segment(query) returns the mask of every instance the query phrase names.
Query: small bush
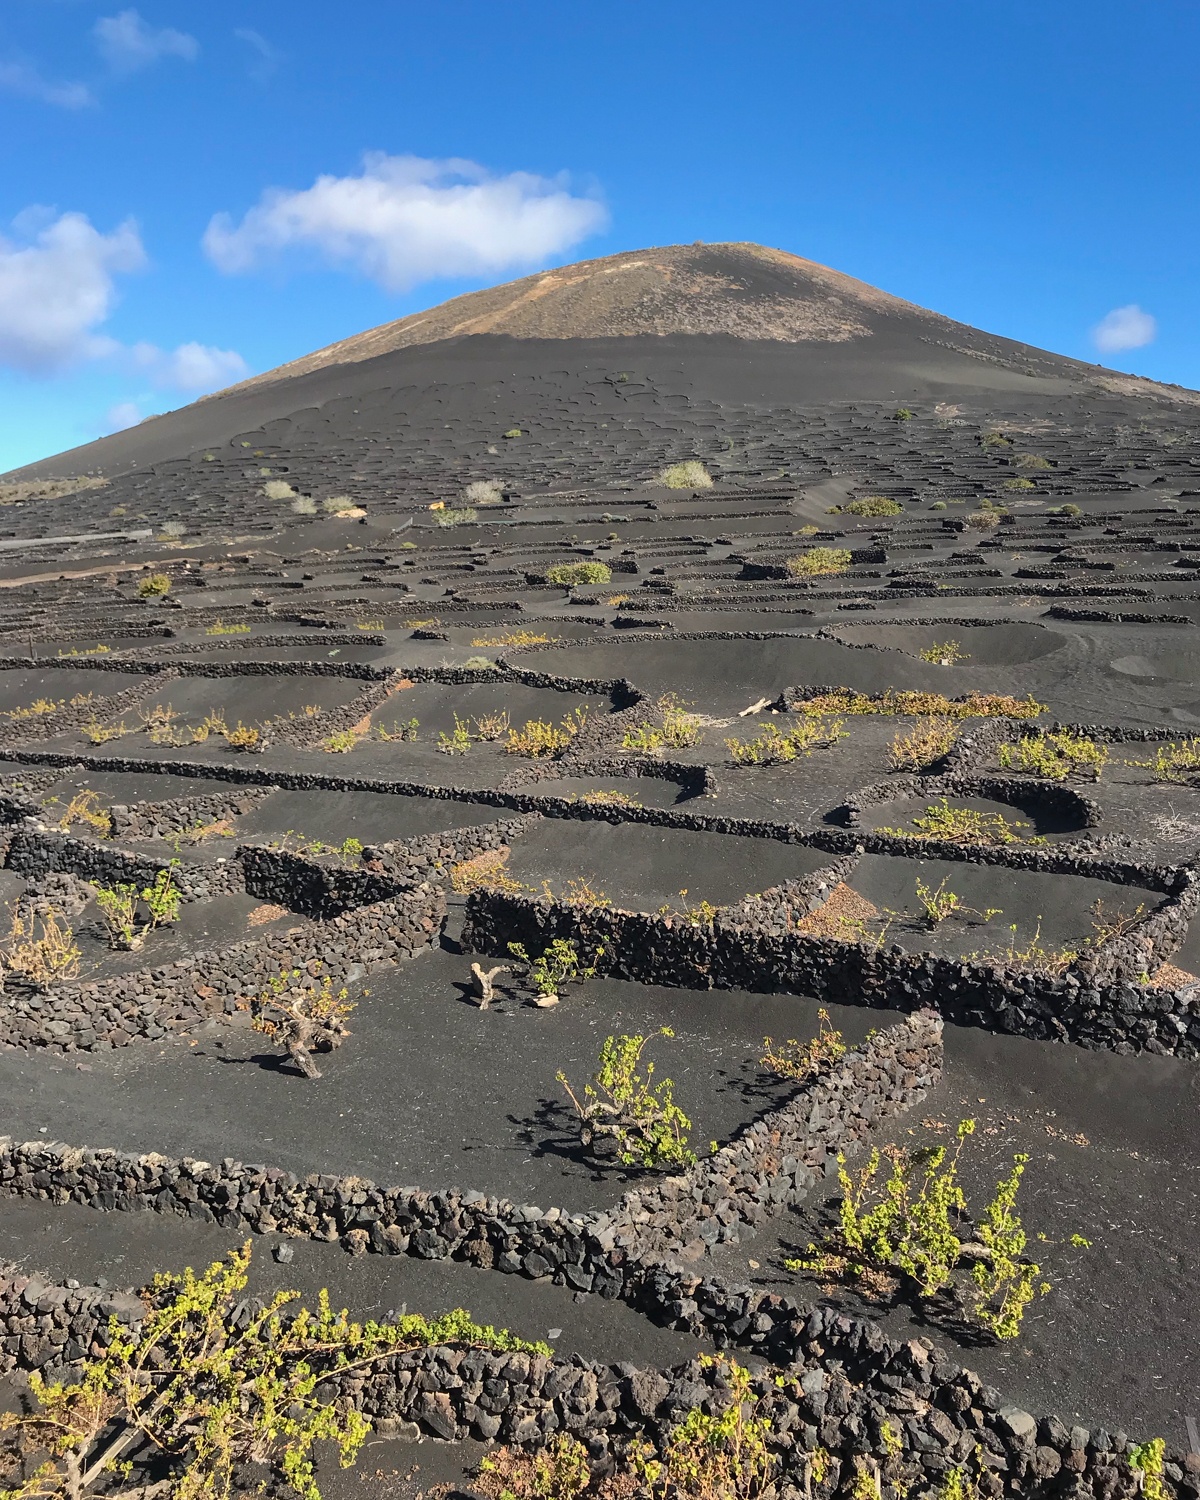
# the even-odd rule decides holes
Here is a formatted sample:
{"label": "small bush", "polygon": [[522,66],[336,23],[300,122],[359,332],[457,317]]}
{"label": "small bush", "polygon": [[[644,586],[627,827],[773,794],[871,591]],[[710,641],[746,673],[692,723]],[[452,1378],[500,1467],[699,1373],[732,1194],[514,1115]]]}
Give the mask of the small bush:
{"label": "small bush", "polygon": [[547,571],[546,576],[549,583],[560,586],[567,587],[604,584],[611,580],[611,569],[604,563],[593,561],[581,561],[570,563],[562,563],[551,566]]}
{"label": "small bush", "polygon": [[316,988],[307,987],[308,976],[298,968],[273,977],[258,996],[243,1005],[250,1011],[254,1030],[275,1040],[283,1046],[303,1076],[311,1080],[322,1076],[313,1059],[313,1052],[326,1053],[337,1049],[349,1033],[346,1022],[356,1006],[349,1001],[346,987],[335,992],[329,975],[318,976]]}
{"label": "small bush", "polygon": [[1017,458],[1016,462],[1018,467],[1032,471],[1049,471],[1053,466],[1049,460],[1042,456],[1030,453],[1022,453]]}
{"label": "small bush", "polygon": [[251,626],[246,623],[233,623],[227,624],[218,619],[215,623],[205,629],[206,636],[225,636],[245,634],[251,632]]}
{"label": "small bush", "polygon": [[512,851],[505,846],[498,849],[487,851],[470,859],[455,864],[451,870],[451,887],[457,894],[466,894],[479,889],[488,889],[514,894],[525,892],[529,887],[507,874],[507,865]]}
{"label": "small bush", "polygon": [[296,493],[290,484],[280,479],[269,479],[262,485],[262,494],[269,500],[278,501],[292,499]]}
{"label": "small bush", "polygon": [[1189,740],[1157,746],[1153,759],[1130,759],[1127,764],[1150,769],[1155,782],[1172,783],[1190,783],[1200,772],[1200,737]]}
{"label": "small bush", "polygon": [[942,716],[931,716],[919,720],[910,730],[897,732],[889,746],[888,759],[893,769],[908,772],[924,772],[950,752],[961,734],[961,728],[953,719]]}
{"label": "small bush", "polygon": [[689,460],[665,467],[658,475],[658,482],[666,487],[673,489],[706,489],[712,487],[714,481],[704,465],[699,460]]}
{"label": "small bush", "polygon": [[506,439],[515,439],[523,436],[523,431],[518,427],[513,427],[503,433],[502,437]]}
{"label": "small bush", "polygon": [[181,538],[187,534],[187,527],[181,522],[170,520],[162,524],[160,535],[165,539],[174,540]]}
{"label": "small bush", "polygon": [[795,711],[806,714],[827,714],[936,715],[955,718],[992,717],[1032,718],[1046,711],[1046,706],[1029,697],[1020,700],[1010,695],[973,692],[961,698],[951,699],[941,694],[926,691],[889,689],[881,694],[865,694],[844,687],[830,692],[815,695],[797,704]]}
{"label": "small bush", "polygon": [[[65,1379],[50,1381],[35,1372],[29,1383],[34,1405],[28,1415],[5,1414],[0,1420],[7,1450],[13,1433],[19,1450],[15,1472],[31,1476],[8,1494],[15,1500],[94,1493],[146,1494],[229,1500],[249,1471],[268,1492],[321,1500],[313,1474],[313,1451],[326,1444],[345,1468],[354,1463],[371,1426],[354,1407],[333,1406],[324,1379],[338,1370],[364,1372],[405,1351],[454,1344],[550,1356],[547,1345],[527,1343],[502,1330],[475,1324],[461,1307],[433,1320],[407,1313],[394,1323],[352,1323],[345,1310],[334,1313],[327,1291],[321,1290],[314,1313],[299,1304],[297,1292],[280,1289],[260,1307],[248,1298],[250,1242],[199,1274],[157,1275],[144,1294],[145,1312],[129,1329],[112,1321]],[[131,1473],[130,1454],[136,1454],[140,1467]]]}
{"label": "small bush", "polygon": [[502,631],[493,635],[473,638],[471,644],[475,647],[489,647],[493,648],[508,647],[519,648],[556,643],[559,638],[551,636],[544,632],[536,632],[523,629]]}
{"label": "small bush", "polygon": [[1035,485],[1033,481],[1025,477],[1019,476],[1005,479],[1003,487],[1006,491],[1029,491],[1035,489]]}
{"label": "small bush", "polygon": [[440,752],[451,755],[464,754],[468,752],[472,743],[472,737],[469,727],[469,721],[454,713],[454,729],[448,733],[439,731],[436,749]]}
{"label": "small bush", "polygon": [[823,546],[811,548],[804,552],[787,558],[784,565],[789,576],[796,578],[806,578],[840,574],[849,570],[852,560],[850,550]]}
{"label": "small bush", "polygon": [[1024,836],[1023,831],[1032,825],[1020,820],[1009,821],[1002,814],[951,805],[944,796],[940,802],[927,806],[925,813],[912,819],[913,830],[885,827],[877,828],[878,833],[906,839],[936,840],[958,844],[1010,845],[1023,842],[1045,843],[1044,837]]}
{"label": "small bush", "polygon": [[[75,793],[56,820],[58,829],[65,832],[78,823],[86,824],[100,838],[109,838],[112,828],[111,814],[101,805],[98,793],[92,789],[85,788]],[[48,807],[53,803],[58,803],[59,799],[51,798],[44,804]]]}
{"label": "small bush", "polygon": [[[886,496],[875,495],[862,498],[851,502],[841,509],[845,513],[858,516],[871,517],[893,516],[903,512],[902,504]],[[834,508],[829,513],[838,513],[838,508]]]}
{"label": "small bush", "polygon": [[461,525],[474,524],[477,520],[477,511],[473,508],[465,507],[440,510],[436,515],[437,526],[444,528],[453,528]]}
{"label": "small bush", "polygon": [[559,938],[553,940],[536,958],[532,958],[524,944],[509,942],[508,953],[525,965],[526,979],[543,1003],[557,1001],[562,989],[569,983],[582,983],[595,976],[598,961],[605,951],[603,945],[598,946],[590,964],[586,962],[577,945],[567,939]]}
{"label": "small bush", "polygon": [[1015,744],[1007,743],[999,745],[998,758],[1002,767],[1017,769],[1055,781],[1062,781],[1072,777],[1093,781],[1099,780],[1110,754],[1107,746],[1064,730],[1054,732],[1046,731],[1019,739]]}
{"label": "small bush", "polygon": [[652,753],[666,746],[677,749],[693,746],[699,741],[702,724],[699,716],[688,713],[676,695],[669,693],[659,697],[655,704],[659,717],[659,724],[644,721],[626,730],[621,743],[621,749]]}
{"label": "small bush", "polygon": [[484,656],[471,656],[463,664],[464,669],[474,672],[489,672],[497,670],[497,664]]}
{"label": "small bush", "polygon": [[[948,1162],[944,1145],[917,1151],[894,1146],[874,1151],[855,1180],[846,1172],[844,1155],[839,1154],[839,1227],[822,1246],[810,1245],[809,1256],[785,1262],[788,1268],[826,1277],[832,1274],[860,1278],[870,1274],[909,1282],[923,1300],[949,1293],[967,1314],[1000,1340],[1017,1336],[1028,1304],[1050,1290],[1037,1264],[1024,1257],[1027,1237],[1015,1204],[1028,1154],[1015,1154],[1011,1172],[999,1182],[975,1229],[982,1254],[963,1255],[968,1246],[961,1232],[971,1228],[965,1195],[958,1180],[958,1161],[964,1139],[975,1132],[974,1119],[959,1122],[955,1152]],[[877,1181],[885,1154],[891,1166],[886,1182]]]}
{"label": "small bush", "polygon": [[959,661],[971,659],[967,653],[961,650],[957,641],[950,640],[944,642],[936,643],[917,653],[919,658],[931,664],[950,666],[956,665]]}
{"label": "small bush", "polygon": [[509,729],[505,748],[507,753],[520,755],[535,759],[555,756],[563,750],[586,724],[588,715],[586,709],[579,707],[566,714],[557,726],[547,721],[527,720],[521,730]]}
{"label": "small bush", "polygon": [[414,717],[406,721],[395,721],[389,730],[382,725],[376,726],[375,733],[380,740],[386,742],[415,742],[419,736],[419,720]]}
{"label": "small bush", "polygon": [[260,731],[256,728],[245,725],[239,720],[235,728],[224,730],[224,738],[228,747],[235,750],[253,750],[259,747],[261,738]]}
{"label": "small bush", "polygon": [[947,509],[947,503],[943,500],[937,500],[930,505],[930,511],[943,511]]}
{"label": "small bush", "polygon": [[0,975],[10,972],[32,983],[46,985],[78,976],[81,951],[75,942],[72,929],[67,925],[64,914],[51,906],[37,915],[18,906],[14,911],[6,946],[0,953]]}
{"label": "small bush", "polygon": [[587,805],[614,806],[635,808],[643,806],[639,799],[628,794],[614,790],[595,790],[581,794],[579,801]]}
{"label": "small bush", "polygon": [[144,577],[139,581],[137,591],[139,597],[145,599],[159,598],[165,596],[171,588],[171,579],[168,574],[161,572],[155,572]]}
{"label": "small bush", "polygon": [[831,1027],[828,1009],[820,1008],[818,1012],[818,1031],[816,1036],[805,1042],[791,1039],[776,1045],[770,1036],[764,1038],[760,1066],[776,1075],[798,1082],[806,1082],[823,1072],[845,1054],[847,1049],[841,1032]]}
{"label": "small bush", "polygon": [[998,509],[983,509],[965,516],[965,524],[972,529],[984,531],[990,531],[999,525],[1003,512]]}
{"label": "small bush", "polygon": [[772,765],[788,763],[802,756],[806,758],[815,750],[828,748],[849,735],[842,727],[843,720],[815,716],[803,718],[791,729],[781,729],[775,721],[766,721],[756,726],[758,733],[754,739],[745,742],[733,737],[724,740],[734,765]]}
{"label": "small bush", "polygon": [[893,420],[900,422],[904,422],[914,419],[914,412],[906,407],[902,407],[897,409],[893,415]]}
{"label": "small bush", "polygon": [[342,494],[325,498],[322,502],[322,508],[326,513],[337,516],[361,509],[351,496]]}
{"label": "small bush", "polygon": [[[667,1077],[654,1084],[655,1063],[647,1061],[641,1074],[642,1056],[651,1035],[616,1035],[607,1037],[601,1051],[599,1068],[592,1081],[577,1097],[563,1072],[556,1074],[577,1112],[584,1148],[593,1149],[600,1141],[613,1146],[621,1164],[646,1168],[691,1166],[697,1160],[687,1141],[692,1122],[674,1102],[672,1081]],[[652,1035],[672,1038],[673,1030],[665,1026]]]}
{"label": "small bush", "polygon": [[310,497],[300,496],[292,500],[291,509],[294,514],[305,516],[315,516],[318,512],[316,501]]}
{"label": "small bush", "polygon": [[466,507],[487,506],[501,503],[503,496],[503,489],[500,483],[494,480],[482,480],[469,483],[462,492],[462,499]]}

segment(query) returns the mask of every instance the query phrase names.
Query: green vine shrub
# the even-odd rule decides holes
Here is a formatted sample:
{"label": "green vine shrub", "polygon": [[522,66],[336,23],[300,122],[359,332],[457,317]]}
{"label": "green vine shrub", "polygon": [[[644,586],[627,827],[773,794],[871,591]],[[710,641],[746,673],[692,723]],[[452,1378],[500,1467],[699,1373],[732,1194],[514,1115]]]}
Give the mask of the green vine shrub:
{"label": "green vine shrub", "polygon": [[[975,1120],[965,1119],[959,1122],[953,1154],[943,1145],[913,1150],[894,1146],[873,1150],[865,1166],[852,1178],[840,1154],[838,1224],[821,1245],[810,1243],[806,1256],[784,1262],[790,1270],[853,1281],[875,1296],[904,1285],[924,1300],[947,1296],[959,1312],[1001,1340],[1016,1337],[1029,1304],[1050,1290],[1039,1265],[1025,1255],[1028,1238],[1015,1204],[1029,1155],[1019,1152],[977,1221],[971,1218],[957,1170],[964,1141],[975,1132]],[[1087,1246],[1081,1236],[1072,1236],[1072,1244]],[[890,1166],[886,1177],[880,1177],[885,1158]]]}
{"label": "green vine shrub", "polygon": [[276,1485],[308,1500],[320,1500],[312,1457],[317,1443],[333,1443],[343,1467],[352,1465],[371,1428],[361,1413],[331,1404],[317,1395],[321,1380],[335,1373],[354,1375],[398,1353],[450,1343],[549,1354],[548,1346],[523,1342],[505,1331],[474,1324],[462,1308],[433,1320],[410,1314],[393,1323],[356,1323],[332,1310],[327,1292],[321,1291],[315,1313],[298,1304],[297,1292],[282,1290],[246,1316],[251,1246],[249,1242],[202,1273],[159,1274],[148,1291],[146,1316],[131,1330],[112,1318],[99,1351],[85,1360],[78,1377],[56,1382],[31,1374],[32,1414],[0,1414],[0,1431],[12,1434],[23,1453],[44,1458],[17,1487],[3,1492],[6,1500],[82,1500],[94,1493],[110,1494],[144,1475],[133,1468],[133,1457],[148,1446],[174,1500],[225,1500],[246,1490],[249,1467],[266,1465]]}
{"label": "green vine shrub", "polygon": [[621,1164],[646,1168],[687,1167],[697,1160],[687,1141],[693,1122],[674,1101],[674,1084],[668,1077],[654,1081],[655,1063],[642,1058],[651,1036],[674,1037],[673,1029],[665,1026],[650,1035],[612,1035],[606,1039],[601,1050],[599,1068],[580,1096],[574,1091],[562,1070],[557,1075],[577,1113],[583,1146],[598,1155],[614,1154]]}
{"label": "green vine shrub", "polygon": [[[489,1500],[638,1500],[775,1500],[779,1461],[771,1446],[772,1424],[764,1398],[756,1393],[748,1370],[724,1356],[701,1355],[701,1365],[718,1371],[725,1388],[713,1412],[694,1406],[661,1437],[657,1448],[644,1439],[636,1440],[612,1473],[592,1475],[586,1444],[560,1431],[539,1451],[504,1446],[484,1457],[471,1488]],[[815,1467],[821,1479],[830,1460],[823,1450],[814,1450]]]}
{"label": "green vine shrub", "polygon": [[1019,738],[1015,743],[1002,743],[997,750],[1001,767],[1019,770],[1058,782],[1071,778],[1090,781],[1098,781],[1111,755],[1107,747],[1087,737],[1062,730],[1041,732]]}
{"label": "green vine shrub", "polygon": [[841,718],[829,719],[819,716],[804,716],[791,727],[782,729],[773,721],[768,720],[755,726],[757,733],[754,739],[744,741],[731,736],[725,743],[734,765],[772,765],[789,763],[801,756],[807,758],[814,750],[829,748],[848,736]]}
{"label": "green vine shrub", "polygon": [[964,697],[952,699],[939,693],[920,690],[888,689],[880,694],[861,693],[849,688],[839,688],[829,692],[815,695],[795,705],[795,712],[815,714],[834,713],[852,715],[870,714],[943,716],[956,719],[975,717],[1009,717],[1019,719],[1035,718],[1048,707],[1031,697],[1018,698],[1005,694],[971,692]]}
{"label": "green vine shrub", "polygon": [[924,814],[912,817],[912,830],[881,826],[876,831],[881,834],[909,840],[935,840],[964,845],[1010,845],[1020,843],[1045,844],[1045,837],[1024,833],[1031,825],[1021,820],[1008,821],[1003,814],[953,805],[944,797],[938,802],[927,806]]}
{"label": "green vine shrub", "polygon": [[849,570],[852,560],[849,549],[819,546],[787,558],[784,565],[789,576],[796,578],[806,578],[840,574]]}
{"label": "green vine shrub", "polygon": [[527,981],[535,992],[538,1004],[544,1007],[557,1003],[562,989],[570,983],[582,983],[596,975],[598,962],[605,950],[603,945],[598,946],[590,964],[585,960],[576,944],[566,938],[556,938],[538,955],[532,958],[524,944],[513,942],[508,943],[508,953],[525,965]]}
{"label": "green vine shrub", "polygon": [[564,587],[601,584],[611,581],[611,570],[607,564],[594,561],[578,561],[580,562],[555,564],[548,569],[546,575],[549,583]]}

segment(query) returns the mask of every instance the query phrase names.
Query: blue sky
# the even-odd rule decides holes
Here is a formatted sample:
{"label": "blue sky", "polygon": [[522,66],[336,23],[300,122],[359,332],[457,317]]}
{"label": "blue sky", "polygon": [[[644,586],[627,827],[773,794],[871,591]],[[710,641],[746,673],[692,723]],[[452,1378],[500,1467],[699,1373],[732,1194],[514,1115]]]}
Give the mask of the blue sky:
{"label": "blue sky", "polygon": [[448,296],[553,264],[650,244],[741,239],[782,246],[976,326],[1069,354],[1200,387],[1200,236],[1197,63],[1200,59],[1200,2],[1183,0],[962,4],[960,0],[761,0],[753,6],[662,0],[602,5],[534,0],[371,0],[345,7],[309,0],[137,0],[2,0],[0,33],[0,470],[88,440],[108,429]]}

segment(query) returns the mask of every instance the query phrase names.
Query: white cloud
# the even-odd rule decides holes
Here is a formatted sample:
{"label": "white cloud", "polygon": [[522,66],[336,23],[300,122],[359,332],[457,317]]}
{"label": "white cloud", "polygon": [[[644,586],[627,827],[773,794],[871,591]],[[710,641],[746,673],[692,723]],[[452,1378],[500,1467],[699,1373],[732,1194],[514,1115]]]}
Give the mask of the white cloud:
{"label": "white cloud", "polygon": [[131,352],[138,367],[148,372],[155,385],[194,395],[207,393],[246,377],[251,372],[240,353],[192,342],[179,345],[174,351],[164,351],[151,344],[143,343],[134,346]]}
{"label": "white cloud", "polygon": [[98,18],[92,30],[99,52],[114,70],[127,73],[146,67],[164,57],[176,57],[191,61],[198,56],[199,46],[195,38],[188,34],[171,28],[156,29],[148,25],[135,9],[126,9],[114,16]]}
{"label": "white cloud", "polygon": [[126,430],[141,423],[142,415],[136,402],[128,401],[116,404],[106,414],[103,425],[104,431],[107,434]]}
{"label": "white cloud", "polygon": [[45,79],[33,65],[18,61],[0,62],[0,89],[45,103],[68,109],[80,109],[94,103],[93,95],[85,85],[77,83],[54,83]]}
{"label": "white cloud", "polygon": [[1109,353],[1146,346],[1154,340],[1157,334],[1156,319],[1134,303],[1111,310],[1092,331],[1093,342],[1099,351]]}
{"label": "white cloud", "polygon": [[548,179],[521,171],[496,177],[475,163],[458,159],[438,160],[368,153],[360,176],[322,176],[307,190],[268,189],[236,226],[227,213],[214,215],[203,238],[204,249],[217,268],[229,274],[248,272],[278,254],[296,246],[315,252],[324,262],[357,270],[392,291],[401,291],[427,279],[490,273],[543,262],[605,226],[607,211],[595,198],[572,195],[563,179]]}
{"label": "white cloud", "polygon": [[55,218],[51,211],[27,211],[14,223],[18,234],[27,236],[27,244],[0,237],[0,362],[30,374],[46,374],[113,351],[118,346],[95,331],[110,314],[116,295],[114,276],[143,268],[145,255],[136,225],[128,220],[106,236],[95,229],[85,215],[67,212]]}

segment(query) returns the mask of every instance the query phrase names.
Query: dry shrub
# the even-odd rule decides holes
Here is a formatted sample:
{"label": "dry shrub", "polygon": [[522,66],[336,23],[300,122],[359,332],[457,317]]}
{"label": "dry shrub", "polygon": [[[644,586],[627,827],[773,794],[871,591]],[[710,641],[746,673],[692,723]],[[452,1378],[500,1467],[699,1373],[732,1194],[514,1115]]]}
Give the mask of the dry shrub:
{"label": "dry shrub", "polygon": [[947,716],[930,716],[920,719],[910,730],[897,732],[889,746],[888,755],[889,764],[895,769],[910,772],[925,771],[949,752],[957,741],[961,732],[959,725]]}
{"label": "dry shrub", "polygon": [[470,859],[455,864],[451,871],[451,887],[457,894],[467,894],[474,890],[487,889],[515,894],[526,891],[527,887],[506,873],[511,851],[509,847],[503,846],[499,849],[487,851]]}
{"label": "dry shrub", "polygon": [[18,975],[34,983],[45,984],[78,977],[81,951],[75,943],[72,929],[67,925],[64,914],[48,906],[43,913],[36,914],[19,908],[14,911],[6,949],[0,953],[0,968]]}

